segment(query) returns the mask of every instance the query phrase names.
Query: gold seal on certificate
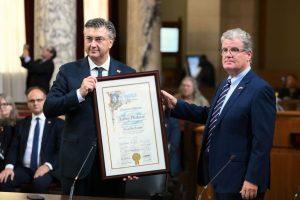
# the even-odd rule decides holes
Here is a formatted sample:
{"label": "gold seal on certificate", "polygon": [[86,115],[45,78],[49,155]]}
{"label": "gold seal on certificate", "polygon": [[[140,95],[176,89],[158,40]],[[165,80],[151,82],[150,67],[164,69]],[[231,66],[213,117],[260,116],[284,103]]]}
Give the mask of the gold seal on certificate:
{"label": "gold seal on certificate", "polygon": [[135,153],[132,155],[132,159],[135,161],[135,165],[138,166],[139,164],[139,160],[140,162],[141,157],[139,153]]}

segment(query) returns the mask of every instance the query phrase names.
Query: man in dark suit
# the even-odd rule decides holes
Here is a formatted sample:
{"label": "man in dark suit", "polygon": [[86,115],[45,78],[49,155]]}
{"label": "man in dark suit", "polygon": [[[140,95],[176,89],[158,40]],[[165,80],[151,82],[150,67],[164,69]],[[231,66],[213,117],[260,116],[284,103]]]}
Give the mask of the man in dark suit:
{"label": "man in dark suit", "polygon": [[[135,70],[117,61],[110,57],[109,52],[112,46],[116,36],[116,31],[112,23],[101,18],[97,18],[88,21],[85,25],[84,32],[84,38],[85,50],[88,56],[80,60],[66,64],[61,67],[56,79],[47,97],[44,107],[44,111],[46,116],[52,117],[64,114],[66,115],[66,124],[62,138],[62,145],[60,157],[61,177],[63,194],[69,194],[71,186],[85,159],[92,146],[97,144],[96,124],[94,115],[93,94],[97,80],[96,76],[110,76],[127,73],[134,73]],[[106,196],[121,196],[123,192],[123,183],[121,179],[103,181],[101,178],[99,161],[98,156],[98,147],[93,150],[83,168],[75,187],[74,194],[79,195]]]}
{"label": "man in dark suit", "polygon": [[[163,90],[164,102],[171,110],[171,116],[200,123],[206,123],[200,156],[198,166],[198,183],[201,185],[207,185],[211,180],[215,193],[216,199],[264,199],[264,193],[269,186],[270,182],[270,152],[272,145],[276,112],[274,91],[265,81],[260,78],[252,71],[250,66],[252,55],[252,44],[250,34],[238,28],[226,31],[221,38],[222,47],[221,51],[223,67],[228,74],[228,78],[221,83],[212,102],[211,108],[198,106],[178,100]],[[226,166],[222,172],[222,166]],[[215,175],[216,179],[212,180]]]}
{"label": "man in dark suit", "polygon": [[22,66],[27,69],[28,72],[26,82],[26,90],[27,90],[31,87],[37,86],[42,88],[48,93],[50,85],[49,85],[54,69],[54,65],[53,60],[56,56],[56,51],[54,47],[43,47],[42,50],[41,55],[41,59],[38,59],[34,61],[31,58],[29,53],[29,49],[28,45],[24,45],[23,53],[21,57],[20,56]]}
{"label": "man in dark suit", "polygon": [[34,87],[28,90],[27,95],[27,101],[29,110],[32,112],[32,116],[24,119],[17,123],[14,137],[8,153],[5,169],[0,174],[1,189],[5,191],[12,191],[24,183],[32,183],[33,188],[33,192],[41,193],[45,193],[53,179],[52,172],[58,168],[58,157],[61,133],[64,124],[62,120],[55,118],[46,118],[42,111],[46,95],[42,88]]}

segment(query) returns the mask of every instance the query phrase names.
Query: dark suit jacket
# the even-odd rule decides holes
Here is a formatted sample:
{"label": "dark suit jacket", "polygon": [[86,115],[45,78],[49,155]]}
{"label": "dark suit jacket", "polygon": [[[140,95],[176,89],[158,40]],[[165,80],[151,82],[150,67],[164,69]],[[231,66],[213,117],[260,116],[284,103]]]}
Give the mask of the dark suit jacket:
{"label": "dark suit jacket", "polygon": [[28,71],[26,82],[26,90],[31,87],[36,86],[43,88],[47,93],[48,93],[50,85],[49,84],[50,80],[51,80],[54,69],[54,64],[52,59],[44,62],[40,59],[26,63],[23,57],[20,57],[21,61],[23,67],[27,69]]}
{"label": "dark suit jacket", "polygon": [[[56,79],[47,97],[44,107],[44,112],[47,117],[52,117],[65,114],[66,117],[65,122],[65,128],[63,132],[60,159],[61,175],[68,178],[74,178],[78,172],[90,149],[93,144],[97,144],[97,136],[92,93],[91,93],[85,97],[85,101],[79,103],[77,96],[76,91],[81,85],[84,78],[90,76],[90,69],[87,58],[85,58],[80,60],[66,64],[61,67]],[[110,76],[120,73],[134,73],[135,70],[111,58],[108,75]],[[87,161],[81,173],[80,178],[86,177],[90,171],[95,158],[98,152],[94,150]]]}
{"label": "dark suit jacket", "polygon": [[[41,146],[40,155],[40,164],[44,164],[45,162],[49,162],[52,166],[54,170],[58,168],[58,158],[60,143],[61,134],[64,124],[63,120],[56,118],[47,118],[45,122]],[[28,117],[18,122],[15,128],[15,132],[14,137],[9,150],[6,162],[6,164],[12,164],[15,166],[23,166],[23,159],[25,152],[27,144],[31,122],[32,117]]]}
{"label": "dark suit jacket", "polygon": [[5,161],[8,151],[9,148],[13,137],[14,130],[14,126],[10,125],[2,125],[0,122],[0,152],[4,158],[0,158],[0,170],[2,171],[4,169],[5,165]]}
{"label": "dark suit jacket", "polygon": [[[229,159],[232,155],[236,155],[232,161],[217,178],[213,181],[213,185],[216,192],[221,193],[235,193],[240,191],[244,180],[246,180],[257,185],[259,192],[263,192],[269,187],[270,179],[270,151],[272,146],[276,111],[274,90],[268,84],[257,76],[253,71],[249,71],[236,88],[224,107],[213,133],[210,145],[209,162],[203,162],[204,152],[208,135],[208,128],[205,129],[201,153],[198,165],[198,183],[205,186],[213,176],[214,177]],[[207,128],[210,120],[212,109],[189,104],[179,100],[171,115],[174,116],[200,123],[206,123]],[[226,81],[222,81],[213,100],[212,107],[213,108],[220,93]]]}

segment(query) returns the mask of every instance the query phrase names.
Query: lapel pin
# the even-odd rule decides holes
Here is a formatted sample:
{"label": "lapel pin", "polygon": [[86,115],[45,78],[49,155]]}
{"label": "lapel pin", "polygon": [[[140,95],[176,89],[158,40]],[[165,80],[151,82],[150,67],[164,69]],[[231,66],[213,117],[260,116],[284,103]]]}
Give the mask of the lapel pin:
{"label": "lapel pin", "polygon": [[237,89],[241,90],[245,87],[240,87]]}
{"label": "lapel pin", "polygon": [[121,70],[117,69],[117,73],[121,73]]}

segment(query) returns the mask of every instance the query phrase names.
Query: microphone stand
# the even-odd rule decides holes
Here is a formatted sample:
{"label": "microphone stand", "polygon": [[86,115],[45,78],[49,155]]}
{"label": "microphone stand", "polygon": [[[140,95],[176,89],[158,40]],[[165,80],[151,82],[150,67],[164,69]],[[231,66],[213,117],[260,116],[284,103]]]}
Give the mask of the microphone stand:
{"label": "microphone stand", "polygon": [[91,153],[95,147],[97,145],[94,143],[93,142],[92,146],[89,151],[82,165],[81,166],[81,167],[76,176],[74,179],[73,183],[71,187],[69,196],[69,200],[72,200],[74,191],[75,184],[78,179],[79,176],[82,170],[85,165],[85,164],[87,161]]}
{"label": "microphone stand", "polygon": [[198,196],[197,200],[202,200],[202,196],[203,192],[207,189],[208,185],[212,183],[219,175],[230,163],[236,156],[235,155],[231,155],[229,159],[225,164],[218,172],[209,182],[207,185],[205,185]]}

